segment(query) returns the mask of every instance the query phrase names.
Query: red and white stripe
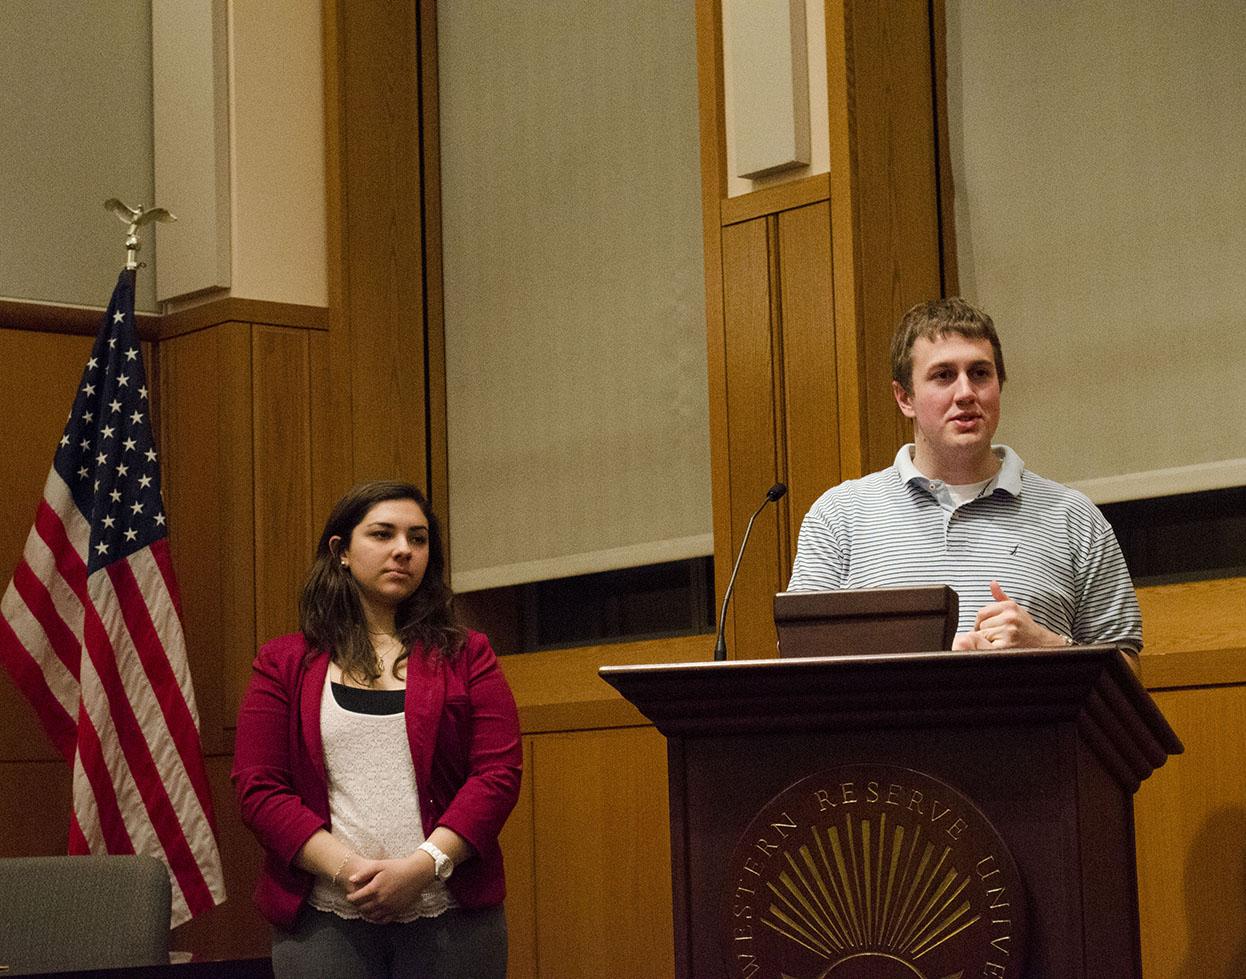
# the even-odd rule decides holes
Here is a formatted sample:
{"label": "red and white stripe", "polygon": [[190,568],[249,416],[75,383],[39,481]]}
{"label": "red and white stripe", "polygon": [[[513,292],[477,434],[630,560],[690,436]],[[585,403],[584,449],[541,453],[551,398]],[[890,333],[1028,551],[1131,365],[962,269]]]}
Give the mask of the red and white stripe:
{"label": "red and white stripe", "polygon": [[148,853],[169,865],[173,893],[172,927],[222,902],[225,896],[193,693],[180,618],[180,601],[165,539],[86,576],[90,528],[56,469],[52,469],[22,558],[0,604],[0,659],[31,704],[58,750],[74,768],[70,853]]}

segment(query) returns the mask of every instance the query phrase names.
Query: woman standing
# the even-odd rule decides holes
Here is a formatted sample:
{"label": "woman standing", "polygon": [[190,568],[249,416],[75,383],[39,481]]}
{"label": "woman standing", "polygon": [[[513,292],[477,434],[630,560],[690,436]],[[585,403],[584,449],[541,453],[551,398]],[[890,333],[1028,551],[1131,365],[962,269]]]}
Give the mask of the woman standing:
{"label": "woman standing", "polygon": [[276,977],[505,977],[506,964],[503,866],[497,837],[517,798],[521,768],[520,737],[515,703],[486,638],[456,624],[437,520],[419,490],[407,483],[381,482],[357,486],[336,504],[324,529],[300,602],[300,632],[275,639],[261,647],[238,720],[233,779],[243,818],[267,852],[255,900],[274,928],[273,965]]}

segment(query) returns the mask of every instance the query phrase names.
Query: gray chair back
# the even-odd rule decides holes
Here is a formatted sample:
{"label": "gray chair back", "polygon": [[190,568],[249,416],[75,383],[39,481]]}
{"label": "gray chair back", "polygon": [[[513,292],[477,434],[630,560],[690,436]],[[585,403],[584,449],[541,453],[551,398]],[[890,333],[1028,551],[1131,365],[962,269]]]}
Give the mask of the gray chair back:
{"label": "gray chair back", "polygon": [[171,887],[166,866],[151,856],[58,856],[0,859],[0,956],[1,976],[168,963]]}

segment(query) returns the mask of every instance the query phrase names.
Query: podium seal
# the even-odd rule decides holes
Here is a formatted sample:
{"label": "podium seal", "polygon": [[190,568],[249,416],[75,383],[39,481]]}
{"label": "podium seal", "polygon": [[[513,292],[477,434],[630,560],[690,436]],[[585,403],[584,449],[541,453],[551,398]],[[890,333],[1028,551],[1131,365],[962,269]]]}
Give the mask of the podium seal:
{"label": "podium seal", "polygon": [[754,817],[734,847],[724,887],[723,938],[728,975],[736,979],[1015,979],[1023,973],[1026,930],[1025,894],[1014,861],[998,831],[966,796],[940,780],[906,768],[866,764],[841,766],[803,778],[776,795]]}

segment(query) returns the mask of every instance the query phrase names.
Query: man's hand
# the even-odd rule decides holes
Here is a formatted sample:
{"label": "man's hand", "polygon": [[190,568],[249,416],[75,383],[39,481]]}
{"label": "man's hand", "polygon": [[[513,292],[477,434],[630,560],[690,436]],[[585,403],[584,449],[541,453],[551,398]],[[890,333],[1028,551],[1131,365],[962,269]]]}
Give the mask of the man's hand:
{"label": "man's hand", "polygon": [[378,924],[388,923],[412,906],[420,894],[434,878],[434,866],[432,858],[426,852],[418,851],[405,858],[362,861],[350,876],[347,888],[349,901],[358,909],[365,920]]}
{"label": "man's hand", "polygon": [[977,613],[974,629],[968,633],[957,634],[953,643],[953,650],[1015,648],[1021,647],[1028,648],[1064,645],[1064,637],[1038,624],[1023,607],[1007,596],[997,581],[990,581],[991,592],[996,601],[983,606]]}

